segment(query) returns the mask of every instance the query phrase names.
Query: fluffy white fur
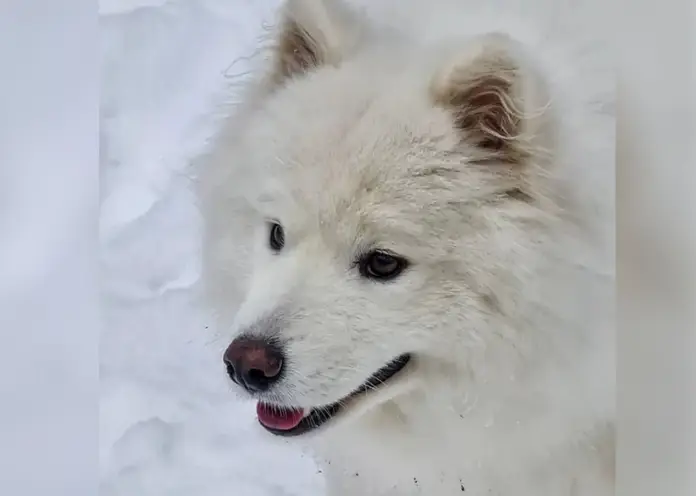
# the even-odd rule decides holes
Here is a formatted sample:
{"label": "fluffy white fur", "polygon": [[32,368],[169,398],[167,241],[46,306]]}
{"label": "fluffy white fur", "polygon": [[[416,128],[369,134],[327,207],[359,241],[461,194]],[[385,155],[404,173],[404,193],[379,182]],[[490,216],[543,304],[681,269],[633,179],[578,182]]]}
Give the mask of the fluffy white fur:
{"label": "fluffy white fur", "polygon": [[[329,496],[493,495],[518,496],[602,496],[613,494],[614,446],[613,212],[614,170],[613,76],[602,0],[394,0],[370,3],[366,12],[337,0],[290,0],[284,6],[258,73],[223,130],[201,172],[199,190],[205,221],[205,277],[209,299],[229,340],[239,332],[272,333],[286,345],[289,373],[263,400],[286,406],[316,407],[338,401],[394,356],[408,352],[414,357],[406,370],[319,430],[293,441],[310,444],[325,470]],[[380,284],[360,277],[353,260],[370,246],[388,249],[407,258],[412,265],[395,281]],[[287,235],[284,251],[274,255],[267,245],[269,218],[281,221]]]}

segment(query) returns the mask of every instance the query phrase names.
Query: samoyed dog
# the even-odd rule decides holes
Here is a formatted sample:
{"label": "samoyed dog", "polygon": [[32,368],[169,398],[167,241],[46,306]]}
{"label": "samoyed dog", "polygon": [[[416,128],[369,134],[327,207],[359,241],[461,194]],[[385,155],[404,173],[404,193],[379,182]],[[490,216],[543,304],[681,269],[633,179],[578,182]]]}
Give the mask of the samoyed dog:
{"label": "samoyed dog", "polygon": [[386,0],[382,1],[290,0],[283,5],[250,83],[215,141],[198,179],[205,228],[204,275],[207,297],[225,337],[224,366],[238,392],[257,401],[258,422],[270,435],[309,446],[325,474],[329,496],[493,495],[514,496],[603,496],[613,494],[614,478],[614,166],[613,72],[606,33],[612,19],[603,0]]}

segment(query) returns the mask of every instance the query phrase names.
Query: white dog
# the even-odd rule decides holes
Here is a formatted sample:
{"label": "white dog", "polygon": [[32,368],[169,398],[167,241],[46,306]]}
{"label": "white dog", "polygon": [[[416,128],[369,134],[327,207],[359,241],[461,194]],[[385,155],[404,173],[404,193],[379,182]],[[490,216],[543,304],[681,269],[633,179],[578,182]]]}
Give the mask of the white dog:
{"label": "white dog", "polygon": [[337,0],[289,0],[284,6],[263,66],[225,126],[200,177],[200,196],[206,225],[204,263],[209,298],[231,343],[224,356],[230,377],[258,401],[258,420],[270,433],[310,444],[323,468],[330,496],[492,495],[515,496],[604,496],[613,494],[614,448],[613,214],[613,85],[610,47],[603,41],[602,0],[399,0],[372,2],[366,12]]}

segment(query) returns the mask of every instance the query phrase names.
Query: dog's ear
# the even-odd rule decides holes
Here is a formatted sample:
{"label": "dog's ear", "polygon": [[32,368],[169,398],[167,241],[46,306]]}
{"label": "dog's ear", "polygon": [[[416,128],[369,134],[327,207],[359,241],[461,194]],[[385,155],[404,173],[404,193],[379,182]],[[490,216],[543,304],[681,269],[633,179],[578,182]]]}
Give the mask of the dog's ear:
{"label": "dog's ear", "polygon": [[325,65],[337,65],[356,49],[365,32],[365,24],[357,12],[353,12],[342,0],[286,0],[280,12],[280,21],[273,40],[272,53],[271,84],[278,85],[284,83],[288,78],[297,77]]}
{"label": "dog's ear", "polygon": [[504,35],[495,33],[482,36],[470,42],[462,49],[457,50],[431,82],[431,94],[435,104],[451,112],[455,126],[467,144],[475,146],[480,153],[476,160],[483,162],[521,163],[525,159],[537,133],[545,103],[542,96],[545,92],[534,71],[526,65],[516,43]]}

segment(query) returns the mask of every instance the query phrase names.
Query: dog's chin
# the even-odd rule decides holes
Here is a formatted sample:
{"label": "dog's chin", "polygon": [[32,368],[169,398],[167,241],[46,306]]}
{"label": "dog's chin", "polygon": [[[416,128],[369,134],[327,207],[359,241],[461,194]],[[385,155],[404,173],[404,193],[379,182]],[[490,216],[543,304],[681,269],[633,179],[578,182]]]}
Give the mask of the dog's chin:
{"label": "dog's chin", "polygon": [[257,415],[260,425],[266,430],[274,435],[287,437],[306,436],[319,432],[345,418],[358,416],[377,405],[395,397],[406,389],[409,369],[413,368],[413,359],[411,354],[403,354],[390,361],[377,371],[351,393],[330,404],[307,408],[300,408],[274,404],[261,401],[257,404]]}

